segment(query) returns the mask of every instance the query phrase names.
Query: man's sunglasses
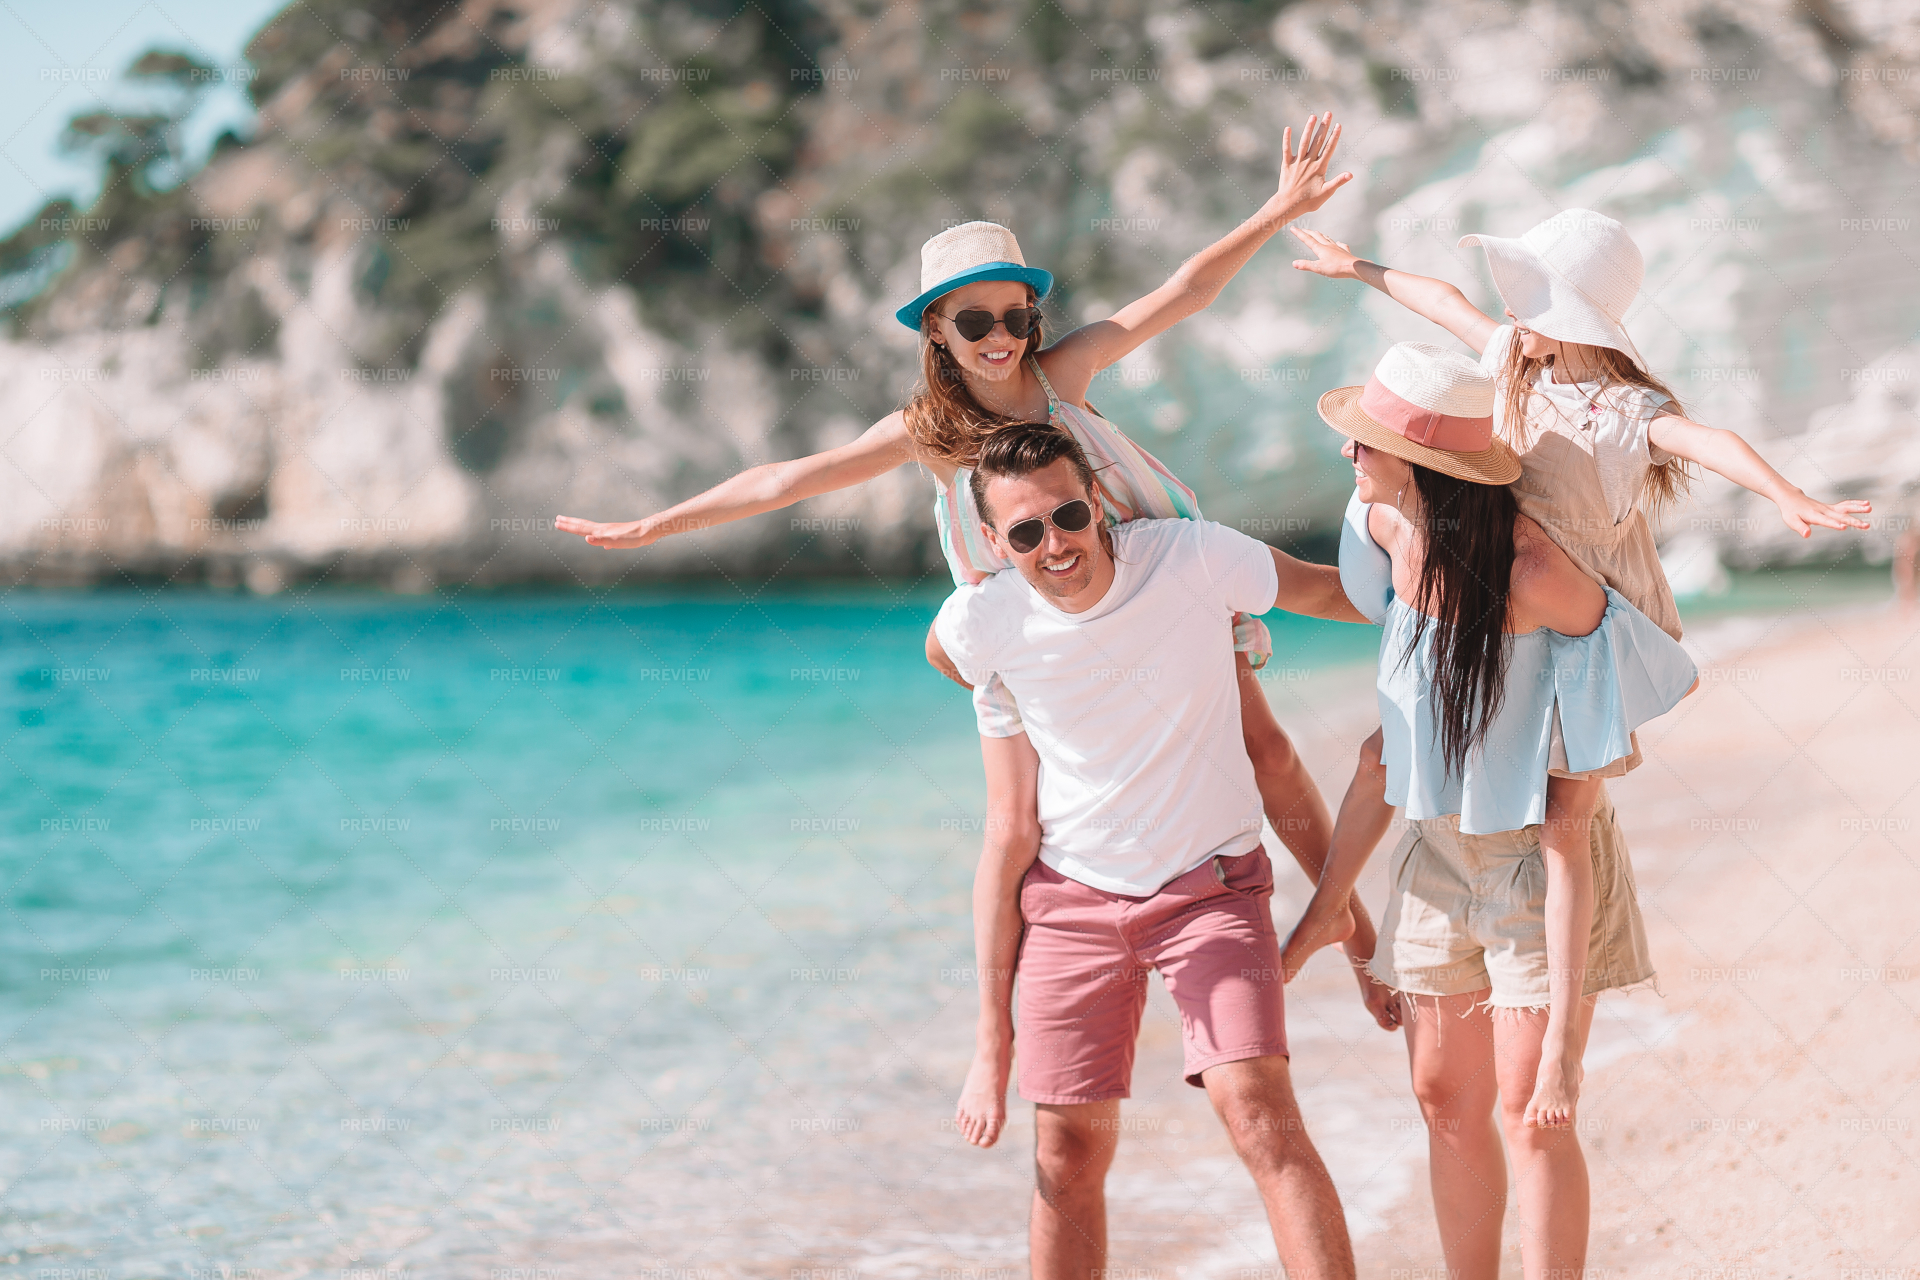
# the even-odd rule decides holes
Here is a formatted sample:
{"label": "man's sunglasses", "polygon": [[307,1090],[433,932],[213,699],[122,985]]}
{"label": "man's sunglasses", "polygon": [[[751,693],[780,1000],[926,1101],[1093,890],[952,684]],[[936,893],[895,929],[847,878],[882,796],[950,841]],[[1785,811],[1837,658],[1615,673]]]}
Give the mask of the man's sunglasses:
{"label": "man's sunglasses", "polygon": [[1008,528],[1004,538],[1016,553],[1025,554],[1031,552],[1042,543],[1048,522],[1065,533],[1077,533],[1085,530],[1092,521],[1093,513],[1090,504],[1084,500],[1073,500],[1057,508],[1047,516],[1038,516],[1017,522]]}
{"label": "man's sunglasses", "polygon": [[979,341],[987,337],[997,324],[1004,324],[1010,337],[1016,340],[1025,339],[1039,325],[1041,317],[1039,309],[1031,307],[1016,307],[1007,311],[1004,316],[997,318],[985,310],[974,309],[964,310],[948,318],[962,337],[971,342]]}

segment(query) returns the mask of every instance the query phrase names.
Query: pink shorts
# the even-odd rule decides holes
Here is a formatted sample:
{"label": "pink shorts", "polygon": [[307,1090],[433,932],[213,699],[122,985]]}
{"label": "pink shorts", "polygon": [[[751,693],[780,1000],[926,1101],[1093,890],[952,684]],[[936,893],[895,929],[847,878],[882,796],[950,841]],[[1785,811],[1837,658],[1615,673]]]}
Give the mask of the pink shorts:
{"label": "pink shorts", "polygon": [[1025,876],[1019,900],[1025,927],[1017,967],[1017,1053],[1020,1096],[1030,1102],[1061,1105],[1127,1098],[1147,990],[1147,973],[1157,968],[1181,1012],[1186,1082],[1199,1087],[1201,1073],[1216,1064],[1287,1053],[1280,949],[1270,910],[1274,871],[1263,847],[1238,857],[1209,859],[1145,898],[1109,893],[1077,882],[1036,860]]}

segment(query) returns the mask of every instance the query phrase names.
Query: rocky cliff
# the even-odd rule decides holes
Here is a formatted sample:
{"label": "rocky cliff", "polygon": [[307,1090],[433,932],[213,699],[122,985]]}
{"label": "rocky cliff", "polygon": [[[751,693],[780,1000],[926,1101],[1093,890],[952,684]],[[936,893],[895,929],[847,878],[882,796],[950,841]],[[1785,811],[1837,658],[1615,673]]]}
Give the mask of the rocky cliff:
{"label": "rocky cliff", "polygon": [[[1647,285],[1629,327],[1695,418],[1742,430],[1810,491],[1897,500],[1920,481],[1914,366],[1919,244],[1905,196],[1920,173],[1920,13],[1861,3],[1242,3],[1194,8],[1156,0],[1051,0],[1015,5],[512,0],[311,0],[269,22],[248,48],[259,126],[183,179],[165,115],[76,119],[72,141],[100,152],[107,189],[89,210],[54,204],[1,244],[0,563],[13,582],[374,580],[394,587],[779,572],[917,575],[937,567],[925,477],[903,472],[846,494],[635,553],[597,552],[549,528],[556,512],[612,519],[648,513],[751,464],[843,442],[903,401],[915,371],[914,339],[890,315],[917,287],[917,244],[944,225],[979,216],[1008,222],[1061,283],[1048,308],[1054,329],[1106,314],[1256,207],[1271,188],[1281,126],[1329,106],[1347,123],[1343,162],[1360,176],[1313,223],[1391,263],[1451,278],[1492,306],[1481,259],[1454,243],[1468,229],[1514,235],[1557,207],[1592,206],[1625,220],[1647,253]],[[1445,338],[1372,293],[1291,273],[1282,245],[1259,256],[1215,307],[1104,375],[1092,399],[1197,487],[1212,517],[1323,548],[1350,482],[1311,406],[1323,388],[1360,379],[1389,341]],[[1899,525],[1803,545],[1748,497],[1715,480],[1667,522],[1680,567],[1886,550]],[[141,73],[181,89],[224,72],[158,53]]]}

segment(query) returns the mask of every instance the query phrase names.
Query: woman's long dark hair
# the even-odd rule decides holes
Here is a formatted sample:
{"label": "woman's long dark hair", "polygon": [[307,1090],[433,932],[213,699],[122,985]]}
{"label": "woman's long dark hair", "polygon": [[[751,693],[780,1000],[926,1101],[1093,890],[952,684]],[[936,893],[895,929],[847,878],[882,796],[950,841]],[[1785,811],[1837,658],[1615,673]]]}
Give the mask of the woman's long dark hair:
{"label": "woman's long dark hair", "polygon": [[1416,625],[1404,662],[1419,647],[1430,624],[1434,628],[1432,697],[1443,759],[1451,772],[1459,776],[1471,751],[1479,745],[1502,702],[1509,650],[1507,622],[1517,504],[1507,486],[1464,481],[1412,463],[1413,482],[1422,504],[1416,524],[1423,559],[1414,592]]}

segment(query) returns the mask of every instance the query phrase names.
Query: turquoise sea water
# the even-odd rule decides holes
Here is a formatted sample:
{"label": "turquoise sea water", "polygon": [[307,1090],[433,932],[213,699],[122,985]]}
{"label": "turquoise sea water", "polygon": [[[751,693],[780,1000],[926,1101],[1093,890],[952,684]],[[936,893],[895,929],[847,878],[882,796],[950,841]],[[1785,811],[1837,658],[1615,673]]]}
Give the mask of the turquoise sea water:
{"label": "turquoise sea water", "polygon": [[[965,1069],[974,1013],[969,902],[983,788],[968,703],[923,664],[923,633],[944,592],[871,589],[410,597],[318,592],[265,599],[191,592],[9,592],[0,601],[0,857],[8,925],[0,938],[0,1276],[423,1276],[640,1274],[655,1280],[794,1274],[795,1266],[903,1275],[1019,1262],[1027,1153],[1012,1142],[984,1157],[939,1131]],[[1377,632],[1274,615],[1278,667],[1289,679],[1373,658]],[[1769,607],[1873,593],[1850,576],[1764,599]],[[1359,1016],[1352,1001],[1291,1018],[1300,1038]],[[1315,1124],[1336,1124],[1323,1090]]]}
{"label": "turquoise sea water", "polygon": [[[0,1085],[11,1121],[0,1147],[0,1263],[25,1276],[55,1260],[127,1276],[404,1268],[407,1275],[471,1274],[470,1266],[597,1244],[623,1258],[698,1258],[681,1233],[694,1221],[734,1242],[769,1236],[768,1256],[810,1256],[805,1240],[784,1240],[759,1172],[782,1149],[779,1203],[801,1202],[824,1135],[874,1140],[904,1090],[952,1099],[972,1023],[968,897],[982,795],[976,741],[965,696],[924,666],[922,636],[943,593],[872,591],[435,597],[10,592],[0,610],[7,928],[0,938]],[[1297,670],[1369,656],[1367,629],[1275,619],[1282,663]]]}

